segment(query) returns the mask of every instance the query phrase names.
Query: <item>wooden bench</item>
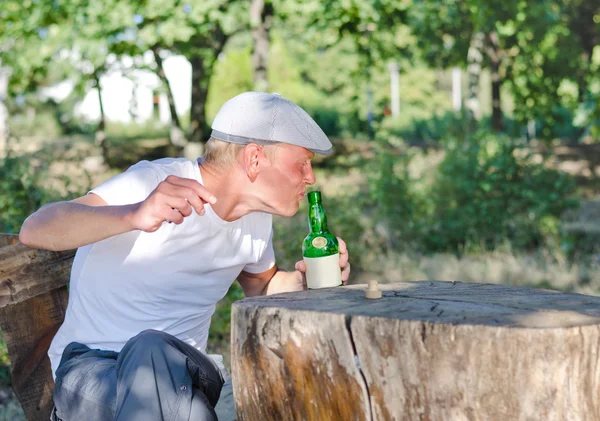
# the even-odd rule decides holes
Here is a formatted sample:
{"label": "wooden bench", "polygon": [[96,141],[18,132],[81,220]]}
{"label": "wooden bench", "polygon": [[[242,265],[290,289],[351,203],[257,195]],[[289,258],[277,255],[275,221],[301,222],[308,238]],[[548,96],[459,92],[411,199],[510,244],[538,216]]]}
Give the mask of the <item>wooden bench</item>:
{"label": "wooden bench", "polygon": [[[0,234],[0,325],[7,347],[11,364],[11,380],[13,389],[22,406],[28,421],[48,421],[53,407],[52,396],[54,384],[47,352],[53,338],[64,319],[68,300],[68,284],[75,250],[56,252],[32,249],[20,243],[17,235]],[[231,383],[224,387],[217,409],[220,421],[231,421],[235,420]]]}
{"label": "wooden bench", "polygon": [[47,352],[52,339],[63,321],[68,301],[68,285],[71,266],[76,251],[55,252],[32,249],[21,244],[16,235],[0,234],[0,325],[7,347],[11,364],[11,380],[13,389],[21,404],[28,421],[48,421],[53,406],[52,395],[54,384]]}

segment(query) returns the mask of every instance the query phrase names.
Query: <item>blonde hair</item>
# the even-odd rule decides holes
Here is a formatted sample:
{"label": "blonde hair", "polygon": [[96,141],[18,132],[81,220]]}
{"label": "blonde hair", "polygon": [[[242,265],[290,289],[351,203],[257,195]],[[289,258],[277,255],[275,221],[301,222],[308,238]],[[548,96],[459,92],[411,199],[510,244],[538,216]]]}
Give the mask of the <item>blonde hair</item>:
{"label": "blonde hair", "polygon": [[[205,145],[205,151],[203,157],[204,162],[221,168],[229,168],[235,165],[240,152],[243,150],[246,145],[227,142],[211,137]],[[277,145],[264,145],[263,149],[268,159],[272,160],[276,155]]]}
{"label": "blonde hair", "polygon": [[240,152],[242,151],[245,145],[226,142],[211,137],[206,144],[203,158],[205,163],[214,165],[220,167],[230,167],[234,165]]}

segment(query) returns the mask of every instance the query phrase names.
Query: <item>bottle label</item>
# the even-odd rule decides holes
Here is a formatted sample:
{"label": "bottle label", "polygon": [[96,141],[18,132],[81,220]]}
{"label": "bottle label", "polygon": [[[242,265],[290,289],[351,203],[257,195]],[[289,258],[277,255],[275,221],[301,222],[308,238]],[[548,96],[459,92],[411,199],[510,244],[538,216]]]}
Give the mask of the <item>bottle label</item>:
{"label": "bottle label", "polygon": [[327,243],[327,239],[324,237],[317,237],[312,240],[312,246],[319,249],[325,247]]}
{"label": "bottle label", "polygon": [[304,257],[304,261],[306,265],[307,269],[306,275],[307,279],[307,284],[309,289],[314,289],[338,286],[342,284],[341,277],[341,270],[339,264],[339,253],[329,256],[314,258]]}

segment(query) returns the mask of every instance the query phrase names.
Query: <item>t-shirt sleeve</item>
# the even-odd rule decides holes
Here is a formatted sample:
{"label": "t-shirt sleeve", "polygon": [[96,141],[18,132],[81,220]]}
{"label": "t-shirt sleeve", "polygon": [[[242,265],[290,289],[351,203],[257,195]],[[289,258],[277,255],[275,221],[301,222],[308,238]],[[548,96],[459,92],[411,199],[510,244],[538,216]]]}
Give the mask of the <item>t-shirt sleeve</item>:
{"label": "t-shirt sleeve", "polygon": [[272,240],[272,235],[273,231],[271,229],[271,234],[266,247],[263,252],[258,262],[251,264],[245,266],[243,270],[249,273],[258,274],[266,271],[270,269],[275,266],[275,257]]}
{"label": "t-shirt sleeve", "polygon": [[147,161],[141,161],[131,167],[126,171],[110,179],[104,183],[89,192],[99,195],[108,205],[114,206],[131,204],[140,202],[146,199],[150,194],[158,185],[162,181],[158,172],[153,168],[151,163]]}

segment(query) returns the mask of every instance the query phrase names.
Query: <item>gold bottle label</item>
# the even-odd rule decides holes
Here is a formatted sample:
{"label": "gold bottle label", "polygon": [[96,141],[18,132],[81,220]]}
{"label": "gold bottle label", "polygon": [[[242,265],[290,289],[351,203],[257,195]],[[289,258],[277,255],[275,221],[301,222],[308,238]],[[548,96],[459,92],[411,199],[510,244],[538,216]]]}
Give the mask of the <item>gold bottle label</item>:
{"label": "gold bottle label", "polygon": [[327,243],[327,239],[324,237],[317,237],[312,240],[312,246],[316,248],[321,248],[325,247]]}

